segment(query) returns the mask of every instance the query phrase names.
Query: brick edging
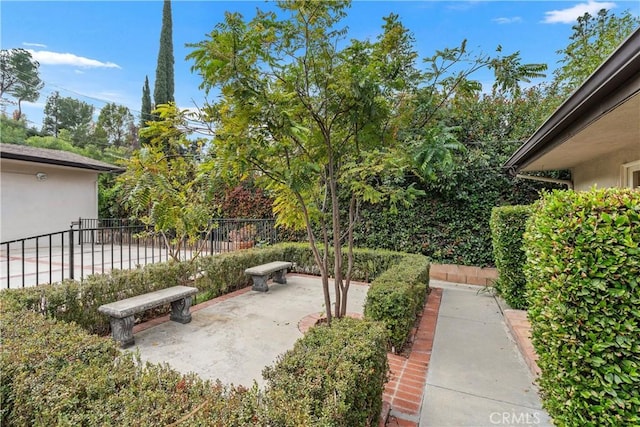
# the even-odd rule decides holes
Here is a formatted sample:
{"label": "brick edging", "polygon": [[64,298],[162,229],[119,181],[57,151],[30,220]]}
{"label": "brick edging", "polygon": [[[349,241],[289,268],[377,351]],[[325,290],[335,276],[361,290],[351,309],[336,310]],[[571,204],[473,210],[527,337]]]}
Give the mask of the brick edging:
{"label": "brick edging", "polygon": [[451,264],[438,264],[432,263],[430,269],[430,279],[439,280],[455,283],[483,286],[492,286],[498,276],[497,269],[489,267],[481,267],[461,265]]}
{"label": "brick edging", "polygon": [[[418,425],[415,420],[419,419],[427,373],[433,346],[438,314],[442,296],[442,288],[429,288],[431,289],[419,321],[408,356],[388,353],[388,357],[390,368],[390,381],[386,384],[382,399],[389,404],[392,413],[389,418],[395,418],[396,424],[408,427]],[[383,419],[380,425],[385,426],[389,420]]]}

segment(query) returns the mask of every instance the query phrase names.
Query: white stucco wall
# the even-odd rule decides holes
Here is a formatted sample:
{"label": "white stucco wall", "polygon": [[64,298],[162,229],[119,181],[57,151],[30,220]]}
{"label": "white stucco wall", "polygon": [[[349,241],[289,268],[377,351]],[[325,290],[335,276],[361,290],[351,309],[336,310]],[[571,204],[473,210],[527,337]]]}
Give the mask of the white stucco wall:
{"label": "white stucco wall", "polygon": [[[0,241],[5,241],[59,231],[68,230],[72,221],[76,221],[80,218],[98,218],[98,205],[97,172],[79,169],[12,160],[2,159],[0,170],[0,206],[1,216]],[[38,172],[47,173],[47,179],[41,182],[35,177]]]}
{"label": "white stucco wall", "polygon": [[598,188],[619,187],[625,186],[621,181],[621,169],[622,165],[633,161],[640,160],[640,142],[639,140],[637,148],[619,151],[581,164],[571,169],[574,188],[577,191],[589,190],[595,184]]}

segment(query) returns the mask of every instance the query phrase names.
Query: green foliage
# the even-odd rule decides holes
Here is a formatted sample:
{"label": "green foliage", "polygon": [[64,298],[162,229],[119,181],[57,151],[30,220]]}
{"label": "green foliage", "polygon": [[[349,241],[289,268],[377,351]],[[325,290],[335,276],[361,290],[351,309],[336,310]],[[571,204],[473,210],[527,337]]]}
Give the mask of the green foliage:
{"label": "green foliage", "polygon": [[156,108],[162,104],[167,104],[174,101],[174,60],[172,30],[172,19],[171,4],[170,0],[164,0],[162,19],[162,24],[160,36],[159,49],[157,61],[155,82],[154,87],[154,102]]}
{"label": "green foliage", "polygon": [[[141,130],[147,127],[147,123],[153,119],[152,110],[152,104],[148,76],[145,76],[145,80],[142,91],[142,95],[140,115],[140,120],[138,128]],[[139,145],[142,146],[146,145],[148,142],[148,138],[139,135]]]}
{"label": "green foliage", "polygon": [[86,334],[75,325],[49,320],[43,316],[28,312],[12,313],[11,318],[2,312],[3,331],[0,358],[0,412],[2,425],[22,426],[79,425],[130,425],[147,426],[168,425],[175,422],[185,426],[217,425],[232,426],[265,425],[268,421],[261,418],[260,414],[267,411],[261,407],[258,390],[228,387],[202,380],[193,374],[183,375],[166,366],[143,363],[129,353],[121,353],[110,340]]}
{"label": "green foliage", "polygon": [[23,144],[27,138],[27,133],[26,122],[13,120],[7,117],[3,114],[0,114],[0,142],[4,143],[15,144]]}
{"label": "green foliage", "polygon": [[[235,388],[200,380],[194,375],[182,375],[165,366],[144,364],[127,353],[121,353],[110,339],[88,335],[79,328],[106,334],[106,317],[97,313],[97,307],[104,303],[184,282],[189,271],[185,263],[168,262],[130,271],[113,270],[109,276],[91,276],[82,284],[70,281],[58,285],[9,290],[0,293],[0,320],[3,325],[0,359],[0,412],[2,424],[20,426],[43,425],[167,425],[175,422],[187,426],[212,425],[237,426],[337,426],[376,425],[381,411],[382,393],[388,370],[386,354],[388,335],[383,324],[369,320],[341,319],[331,324],[314,327],[272,366],[263,372],[268,385],[266,390]],[[194,283],[200,290],[198,300],[219,295],[245,286],[249,283],[243,269],[257,264],[280,259],[293,260],[296,270],[307,271],[315,265],[313,254],[306,244],[279,244],[269,247],[200,258],[197,265],[204,272]],[[385,251],[355,250],[358,276],[377,276],[390,266],[402,261],[407,255]],[[429,272],[419,257],[410,257],[399,269],[393,269],[386,275],[397,276],[407,282]],[[408,272],[414,266],[423,270],[415,275]]]}
{"label": "green foliage", "polygon": [[204,149],[202,141],[191,142],[183,130],[187,121],[187,113],[176,108],[174,104],[161,105],[156,111],[159,116],[159,121],[149,122],[149,126],[141,131],[141,135],[150,138],[149,142],[126,161],[126,172],[118,177],[119,191],[124,205],[131,213],[163,236],[166,248],[173,259],[179,260],[181,251],[185,242],[198,243],[193,259],[197,258],[213,227],[211,220],[218,209],[213,202],[214,194],[210,185],[210,178],[213,174],[212,165],[201,160],[204,156]]}
{"label": "green foliage", "polygon": [[567,96],[583,83],[609,56],[628,36],[640,26],[640,17],[634,15],[628,10],[617,16],[602,8],[595,17],[587,13],[577,18],[577,23],[572,27],[573,33],[570,37],[570,43],[563,49],[556,52],[562,55],[561,65],[554,73],[554,82],[559,88],[563,98]]}
{"label": "green foliage", "polygon": [[[19,289],[7,289],[0,293],[0,304],[3,311],[15,312],[25,310],[41,313],[62,320],[75,323],[92,333],[105,334],[109,331],[109,319],[97,311],[100,305],[175,285],[187,283],[190,273],[188,264],[171,262],[150,265],[134,270],[114,270],[107,275],[89,275],[82,283],[70,280],[55,284],[51,284]],[[169,306],[142,314],[141,319],[147,319],[159,312],[169,313]]]}
{"label": "green foliage", "polygon": [[526,281],[523,270],[526,258],[522,245],[526,222],[532,212],[530,206],[504,206],[492,208],[490,223],[495,263],[499,273],[499,277],[494,286],[498,292],[513,309],[528,309],[528,304],[526,292]]}
{"label": "green foliage", "polygon": [[383,325],[372,321],[344,318],[332,322],[331,326],[319,325],[311,328],[304,337],[297,341],[293,349],[280,356],[275,365],[264,370],[263,375],[267,381],[266,400],[294,402],[308,417],[303,424],[290,419],[288,406],[271,408],[272,425],[285,426],[307,425],[312,426],[372,426],[378,424],[382,405],[382,394],[388,371],[386,351],[387,336]]}
{"label": "green foliage", "polygon": [[422,256],[421,255],[406,256],[375,279],[371,284],[367,296],[364,308],[365,318],[380,321],[384,324],[389,333],[392,349],[397,353],[401,352],[407,341],[418,316],[422,311],[426,298],[429,281],[429,260]]}
{"label": "green foliage", "polygon": [[542,372],[539,380],[545,406],[557,425],[576,426],[615,426],[640,425],[640,192],[627,189],[593,189],[587,192],[557,191],[546,195],[535,205],[524,236],[527,260],[525,270],[530,293],[529,316],[531,320],[533,344],[539,356],[538,364]]}
{"label": "green foliage", "polygon": [[21,104],[23,101],[34,102],[38,100],[40,91],[44,86],[44,82],[40,79],[39,72],[39,63],[33,59],[31,53],[26,50],[18,48],[18,49],[0,50],[0,98],[6,93],[8,93],[17,100],[18,109],[14,115],[15,119],[20,120],[22,117]]}
{"label": "green foliage", "polygon": [[52,135],[57,138],[62,130],[68,131],[71,137],[71,141],[74,145],[82,147],[87,144],[90,136],[90,126],[94,110],[94,107],[82,101],[69,97],[63,97],[56,91],[51,94],[47,99],[44,110],[43,126],[42,130],[44,134]]}
{"label": "green foliage", "polygon": [[96,132],[103,132],[107,143],[110,145],[118,147],[132,147],[135,142],[135,136],[137,132],[133,122],[133,116],[127,107],[113,103],[109,103],[101,109],[96,126]]}

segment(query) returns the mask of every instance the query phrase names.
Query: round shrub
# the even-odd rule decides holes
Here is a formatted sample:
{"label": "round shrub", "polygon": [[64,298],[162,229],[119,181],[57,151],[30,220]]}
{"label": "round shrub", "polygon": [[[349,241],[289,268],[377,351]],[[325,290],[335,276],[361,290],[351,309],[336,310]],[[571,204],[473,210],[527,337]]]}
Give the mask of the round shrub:
{"label": "round shrub", "polygon": [[532,337],[541,370],[539,382],[543,395],[543,404],[558,426],[623,426],[640,425],[640,191],[614,189],[594,190],[586,192],[558,191],[545,195],[535,206],[524,237],[527,260],[525,269],[530,295],[529,315],[532,325]]}

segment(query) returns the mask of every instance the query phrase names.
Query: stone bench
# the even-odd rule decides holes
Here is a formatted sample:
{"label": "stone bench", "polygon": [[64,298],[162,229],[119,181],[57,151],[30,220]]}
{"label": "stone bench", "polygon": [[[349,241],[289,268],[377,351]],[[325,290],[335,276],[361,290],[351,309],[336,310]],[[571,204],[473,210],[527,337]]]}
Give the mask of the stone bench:
{"label": "stone bench", "polygon": [[286,274],[288,269],[292,266],[291,262],[276,261],[252,267],[245,270],[245,274],[252,276],[253,282],[252,290],[256,291],[265,292],[269,290],[267,283],[268,278],[273,274],[273,281],[277,283],[286,284]]}
{"label": "stone bench", "polygon": [[141,312],[166,304],[171,303],[171,312],[170,319],[177,322],[185,324],[191,322],[191,314],[189,310],[192,303],[192,296],[198,292],[198,288],[183,286],[172,287],[136,296],[107,304],[101,305],[98,309],[98,311],[109,316],[113,339],[123,348],[133,345],[135,341],[133,337],[134,315]]}

